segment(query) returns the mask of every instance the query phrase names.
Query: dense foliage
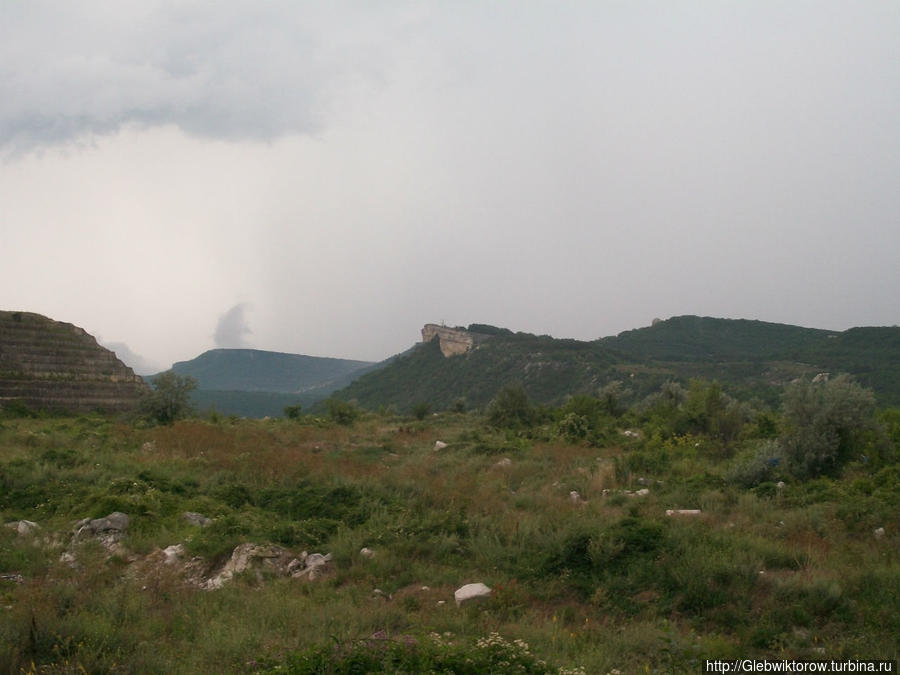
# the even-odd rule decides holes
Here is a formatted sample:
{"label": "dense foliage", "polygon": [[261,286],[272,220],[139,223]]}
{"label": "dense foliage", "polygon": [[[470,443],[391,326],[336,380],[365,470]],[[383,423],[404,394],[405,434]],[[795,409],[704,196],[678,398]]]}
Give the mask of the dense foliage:
{"label": "dense foliage", "polygon": [[140,412],[148,419],[159,424],[170,424],[191,414],[193,410],[190,397],[197,384],[191,377],[178,375],[170,371],[156,376],[152,381],[153,388],[142,396],[139,405]]}

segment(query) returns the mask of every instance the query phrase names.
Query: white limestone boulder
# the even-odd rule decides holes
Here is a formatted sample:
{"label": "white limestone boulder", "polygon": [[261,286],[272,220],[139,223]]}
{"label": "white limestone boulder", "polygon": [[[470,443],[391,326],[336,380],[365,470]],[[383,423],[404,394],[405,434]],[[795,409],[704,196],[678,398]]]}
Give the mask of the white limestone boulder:
{"label": "white limestone boulder", "polygon": [[454,595],[456,604],[458,607],[467,602],[478,599],[489,597],[492,592],[490,588],[483,583],[479,582],[464,585],[455,591]]}

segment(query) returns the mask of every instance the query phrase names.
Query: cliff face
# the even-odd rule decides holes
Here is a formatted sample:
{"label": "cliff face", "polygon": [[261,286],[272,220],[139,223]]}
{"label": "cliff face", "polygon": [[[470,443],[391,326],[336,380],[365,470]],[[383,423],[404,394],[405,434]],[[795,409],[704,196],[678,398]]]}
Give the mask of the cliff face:
{"label": "cliff face", "polygon": [[31,408],[58,411],[86,412],[90,411],[119,412],[133,409],[142,393],[148,389],[147,385],[116,357],[114,353],[100,346],[93,337],[77,326],[55,321],[34,313],[0,311],[0,407],[8,400],[20,400]]}
{"label": "cliff face", "polygon": [[490,337],[463,329],[445,327],[434,324],[426,324],[422,330],[423,342],[429,342],[436,337],[439,341],[442,354],[447,357],[466,353],[479,343]]}

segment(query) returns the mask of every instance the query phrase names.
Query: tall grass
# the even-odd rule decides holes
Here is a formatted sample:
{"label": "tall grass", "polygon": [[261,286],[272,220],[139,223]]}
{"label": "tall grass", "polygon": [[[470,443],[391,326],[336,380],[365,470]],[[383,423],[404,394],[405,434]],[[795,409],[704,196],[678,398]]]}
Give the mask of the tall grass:
{"label": "tall grass", "polygon": [[[732,458],[704,447],[707,437],[630,439],[602,449],[540,431],[528,434],[488,429],[473,415],[447,414],[415,422],[368,415],[348,427],[315,420],[182,421],[170,427],[139,428],[96,417],[4,420],[0,432],[0,514],[5,522],[24,518],[42,525],[35,537],[0,528],[0,656],[1,672],[78,672],[173,673],[268,671],[278,665],[303,673],[299,664],[339,645],[348,660],[376,634],[402,649],[395,658],[412,658],[409,645],[420,645],[429,659],[482,659],[478,641],[495,632],[509,645],[522,638],[537,661],[588,672],[684,672],[713,657],[830,655],[898,658],[900,488],[896,466],[849,466],[844,476],[760,489],[729,480]],[[240,576],[217,592],[201,591],[150,554],[178,542],[211,569],[244,541],[274,543],[295,551],[332,552],[334,571],[316,582]],[[105,515],[117,509],[132,517],[123,555],[111,556],[91,541],[79,548],[75,567],[58,562],[76,520]],[[452,591],[477,580],[494,589],[487,602],[456,608]],[[214,519],[207,528],[190,525],[182,515],[194,510]],[[699,519],[665,517],[669,508],[701,508]],[[432,632],[453,644],[434,653]]]}

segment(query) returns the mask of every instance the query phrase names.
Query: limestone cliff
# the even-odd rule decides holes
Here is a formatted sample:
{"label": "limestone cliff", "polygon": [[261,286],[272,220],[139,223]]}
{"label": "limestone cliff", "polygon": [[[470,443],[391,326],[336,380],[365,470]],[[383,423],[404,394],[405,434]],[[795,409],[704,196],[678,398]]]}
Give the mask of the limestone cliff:
{"label": "limestone cliff", "polygon": [[118,359],[114,353],[100,346],[93,337],[81,328],[33,313],[0,311],[0,408],[6,401],[19,400],[34,409],[79,412],[93,411],[118,412],[134,409],[140,395],[148,388],[144,381]]}
{"label": "limestone cliff", "polygon": [[482,334],[473,332],[460,328],[451,328],[434,324],[426,324],[422,330],[422,342],[429,342],[436,337],[439,341],[442,354],[446,357],[464,354],[481,342],[490,337]]}

